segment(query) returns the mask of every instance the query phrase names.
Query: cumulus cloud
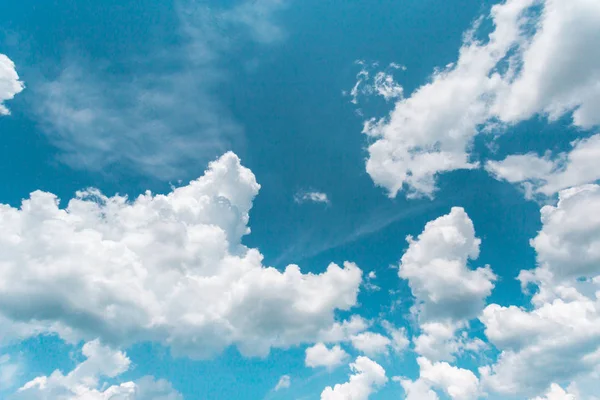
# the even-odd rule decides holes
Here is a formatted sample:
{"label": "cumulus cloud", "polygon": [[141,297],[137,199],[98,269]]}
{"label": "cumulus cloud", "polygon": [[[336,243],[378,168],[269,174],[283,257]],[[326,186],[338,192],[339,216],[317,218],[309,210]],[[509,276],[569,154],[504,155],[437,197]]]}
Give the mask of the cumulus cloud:
{"label": "cumulus cloud", "polygon": [[415,299],[414,311],[419,314],[422,321],[432,321],[447,320],[458,321],[475,317],[484,306],[486,297],[489,296],[494,286],[495,275],[488,266],[472,269],[468,266],[469,260],[476,260],[479,254],[480,239],[476,237],[473,224],[463,208],[453,207],[450,213],[427,223],[422,233],[415,240],[412,236],[407,237],[409,246],[401,259],[398,273],[400,278],[407,280]]}
{"label": "cumulus cloud", "polygon": [[347,362],[349,355],[339,345],[335,345],[329,349],[324,343],[318,343],[313,346],[306,349],[305,366],[313,368],[324,367],[331,370]]}
{"label": "cumulus cloud", "polygon": [[418,393],[425,398],[437,399],[437,396],[431,389],[443,390],[452,400],[473,400],[478,398],[479,394],[479,381],[472,371],[452,366],[444,362],[439,362],[433,363],[422,356],[417,359],[420,370],[420,376],[417,382],[401,381],[406,392],[408,398],[416,398]]}
{"label": "cumulus cloud", "polygon": [[486,298],[491,294],[496,277],[489,266],[471,269],[468,264],[479,256],[480,239],[476,237],[473,224],[463,208],[453,207],[450,213],[427,223],[422,233],[415,239],[410,236],[407,238],[409,246],[401,259],[398,275],[407,280],[416,301],[411,311],[417,316],[420,333],[414,337],[415,351],[431,360],[453,360],[455,354],[467,349],[478,349],[474,341],[465,336],[457,336],[457,332],[468,327],[468,321],[477,317],[485,305]]}
{"label": "cumulus cloud", "polygon": [[107,387],[101,384],[101,378],[115,378],[129,369],[131,361],[124,353],[103,345],[97,340],[87,343],[82,347],[82,352],[86,359],[75,367],[72,371],[65,375],[60,371],[56,370],[49,376],[40,376],[26,383],[10,398],[16,400],[62,399],[67,400],[85,399],[90,400],[108,400],[112,399],[133,400],[183,400],[182,396],[174,390],[168,382],[150,377],[145,377],[135,382],[127,382]]}
{"label": "cumulus cloud", "polygon": [[231,345],[236,345],[244,355],[265,356],[272,347],[285,348],[296,344],[341,340],[364,329],[365,322],[357,317],[341,322],[335,320],[335,310],[347,310],[355,305],[363,273],[355,264],[347,262],[343,267],[331,263],[321,274],[303,274],[298,266],[290,265],[282,271],[263,265],[260,252],[241,243],[242,237],[248,233],[249,210],[260,187],[251,171],[243,167],[235,154],[228,153],[212,163],[202,177],[165,195],[143,194],[131,201],[121,196],[108,197],[96,190],[82,191],[63,208],[54,194],[36,191],[17,208],[0,204],[0,264],[0,316],[14,327],[13,335],[54,332],[69,340],[101,338],[103,342],[124,345],[136,341],[157,341],[169,346],[175,354],[201,358],[211,356]]}
{"label": "cumulus cloud", "polygon": [[492,31],[484,42],[476,39],[477,24],[466,34],[456,62],[434,72],[429,82],[396,103],[393,111],[385,118],[367,120],[363,131],[372,139],[366,169],[376,184],[387,189],[391,197],[405,189],[409,197],[432,196],[436,189],[436,175],[444,172],[478,167],[478,163],[471,158],[470,149],[474,137],[490,124],[513,124],[539,114],[553,120],[572,112],[573,124],[579,127],[589,128],[600,123],[596,110],[600,101],[600,52],[596,44],[600,36],[600,4],[587,0],[560,1],[556,0],[507,0],[491,8]]}
{"label": "cumulus cloud", "polygon": [[553,383],[575,381],[595,376],[600,369],[600,253],[600,221],[597,211],[600,207],[600,185],[587,185],[561,191],[557,205],[542,207],[542,228],[531,243],[537,254],[538,267],[532,270],[521,271],[519,278],[526,292],[532,288],[536,289],[530,309],[492,304],[486,307],[480,318],[485,327],[486,336],[501,352],[496,364],[481,369],[483,383],[492,390],[504,394],[523,394],[535,397],[551,386],[553,396],[561,392]]}
{"label": "cumulus cloud", "polygon": [[14,62],[5,55],[0,53],[0,115],[6,115],[11,114],[9,110],[4,104],[5,101],[13,99],[15,95],[21,92],[24,88],[23,82],[19,80],[19,76],[16,70]]}
{"label": "cumulus cloud", "polygon": [[543,397],[537,397],[532,400],[576,400],[575,395],[568,393],[564,390],[557,384],[552,384],[547,394]]}
{"label": "cumulus cloud", "polygon": [[291,384],[291,379],[289,375],[283,375],[279,380],[274,389],[276,391],[283,390],[281,389],[286,389],[290,388]]}
{"label": "cumulus cloud", "polygon": [[571,151],[561,153],[555,156],[550,153],[540,156],[534,153],[518,155],[511,155],[500,161],[490,161],[486,163],[486,169],[498,179],[505,180],[512,183],[518,183],[525,189],[526,197],[530,198],[536,195],[550,196],[561,190],[571,187],[594,182],[600,180],[600,171],[597,167],[597,163],[600,158],[600,133],[589,138],[573,141]]}
{"label": "cumulus cloud", "polygon": [[391,344],[391,340],[387,337],[375,332],[364,332],[350,337],[353,347],[359,351],[370,357],[375,357],[381,354],[387,354],[388,348]]}
{"label": "cumulus cloud", "polygon": [[350,368],[352,372],[348,382],[341,384],[337,384],[333,387],[326,387],[321,394],[321,400],[367,400],[371,394],[375,392],[388,381],[385,370],[377,363],[364,356],[359,356],[354,363],[350,364]]}
{"label": "cumulus cloud", "polygon": [[306,202],[321,203],[330,204],[330,201],[326,193],[315,191],[300,191],[294,195],[294,201],[299,204],[306,203]]}

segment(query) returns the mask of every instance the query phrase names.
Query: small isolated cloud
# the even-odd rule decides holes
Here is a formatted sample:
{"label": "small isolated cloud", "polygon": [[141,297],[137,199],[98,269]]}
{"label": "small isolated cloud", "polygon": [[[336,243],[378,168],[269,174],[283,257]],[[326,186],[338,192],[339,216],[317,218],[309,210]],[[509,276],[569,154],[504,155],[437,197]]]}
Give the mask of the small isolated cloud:
{"label": "small isolated cloud", "polygon": [[360,97],[377,95],[388,101],[402,98],[404,93],[403,87],[395,81],[393,74],[393,70],[406,70],[405,67],[396,63],[391,63],[386,70],[372,73],[374,69],[378,68],[379,64],[375,63],[368,64],[363,61],[357,61],[356,64],[363,66],[356,76],[356,82],[350,92],[343,92],[351,97],[351,103],[358,105]]}
{"label": "small isolated cloud", "polygon": [[10,110],[4,105],[5,101],[13,99],[15,95],[21,92],[24,88],[24,84],[19,79],[14,62],[5,55],[0,53],[0,115],[6,115],[10,114]]}
{"label": "small isolated cloud", "polygon": [[326,193],[315,191],[299,191],[294,197],[294,201],[299,204],[310,202],[315,203],[323,203],[329,205],[330,201]]}
{"label": "small isolated cloud", "polygon": [[288,389],[291,385],[291,379],[289,375],[283,375],[279,380],[274,389],[276,391],[278,391],[282,389]]}

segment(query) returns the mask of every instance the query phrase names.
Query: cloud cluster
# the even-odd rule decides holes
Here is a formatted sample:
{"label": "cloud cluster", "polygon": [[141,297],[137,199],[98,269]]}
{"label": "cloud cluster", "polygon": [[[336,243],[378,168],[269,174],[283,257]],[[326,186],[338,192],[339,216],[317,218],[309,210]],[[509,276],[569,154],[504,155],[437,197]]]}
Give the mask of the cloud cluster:
{"label": "cloud cluster", "polygon": [[531,243],[537,254],[538,268],[522,271],[519,276],[525,292],[535,288],[531,309],[493,304],[486,307],[480,319],[485,326],[486,336],[501,352],[496,363],[482,369],[482,380],[489,389],[499,393],[536,395],[550,388],[549,398],[569,398],[555,383],[568,383],[588,378],[597,379],[600,371],[600,252],[600,218],[597,211],[600,207],[600,185],[587,185],[561,191],[557,206],[544,206],[541,211],[543,227]]}
{"label": "cloud cluster", "polygon": [[156,380],[152,377],[147,376],[135,382],[126,382],[116,385],[109,386],[101,384],[101,380],[107,378],[114,378],[129,370],[131,361],[124,353],[103,345],[96,340],[87,343],[82,347],[82,352],[86,359],[75,367],[72,371],[65,375],[60,371],[56,370],[49,376],[40,376],[28,382],[9,398],[13,400],[53,400],[57,399],[68,400],[109,400],[113,399],[128,400],[183,400],[182,396],[172,388],[170,384],[163,380]]}
{"label": "cloud cluster", "polygon": [[244,355],[265,356],[272,347],[284,348],[301,343],[342,340],[364,329],[364,321],[357,317],[341,323],[335,321],[335,310],[348,310],[356,304],[363,271],[350,262],[341,267],[332,263],[320,274],[303,274],[297,265],[290,265],[283,271],[264,266],[260,252],[241,244],[242,237],[248,233],[249,212],[259,187],[252,172],[242,166],[236,154],[228,153],[212,163],[202,177],[165,195],[142,194],[132,201],[120,196],[108,197],[95,190],[82,191],[63,208],[52,193],[36,191],[17,208],[0,204],[0,264],[0,315],[7,323],[2,327],[14,336],[53,331],[68,340],[101,338],[106,343],[125,345],[135,341],[157,341],[169,346],[177,354],[200,358],[212,356],[230,345],[236,345]]}
{"label": "cloud cluster", "polygon": [[19,76],[16,70],[14,62],[5,55],[0,53],[0,116],[10,114],[9,109],[4,104],[5,101],[13,99],[15,95],[21,92],[24,88],[23,82],[19,80]]}
{"label": "cloud cluster", "polygon": [[492,7],[490,15],[494,28],[485,41],[476,40],[477,24],[465,36],[457,61],[435,72],[428,83],[420,87],[409,96],[398,101],[389,116],[378,120],[372,119],[365,123],[364,132],[375,141],[370,145],[366,169],[376,184],[387,189],[392,197],[402,190],[407,190],[408,196],[433,196],[436,189],[436,176],[440,173],[460,169],[478,168],[479,163],[471,158],[470,149],[474,137],[486,127],[516,123],[540,114],[553,121],[571,112],[574,126],[589,128],[600,123],[597,111],[600,101],[600,51],[596,44],[600,38],[600,4],[587,0],[560,1],[556,0],[507,0]]}

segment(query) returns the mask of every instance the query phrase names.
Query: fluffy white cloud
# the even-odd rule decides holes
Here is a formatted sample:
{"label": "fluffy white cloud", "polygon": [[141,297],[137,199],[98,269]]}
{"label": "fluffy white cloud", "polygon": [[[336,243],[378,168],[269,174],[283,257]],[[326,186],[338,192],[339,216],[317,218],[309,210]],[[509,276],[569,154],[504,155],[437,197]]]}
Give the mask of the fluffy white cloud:
{"label": "fluffy white cloud", "polygon": [[21,92],[24,88],[24,84],[19,80],[19,76],[16,70],[14,62],[5,55],[0,53],[0,115],[7,115],[11,113],[4,104],[4,101],[13,99],[15,95]]}
{"label": "fluffy white cloud", "polygon": [[349,355],[339,345],[335,345],[329,349],[324,343],[318,343],[313,346],[306,349],[305,365],[312,368],[325,367],[331,370],[347,362]]}
{"label": "fluffy white cloud", "polygon": [[291,385],[291,379],[289,375],[283,375],[279,380],[274,389],[276,391],[278,391],[284,389],[288,389]]}
{"label": "fluffy white cloud", "polygon": [[563,189],[587,183],[591,183],[600,179],[600,171],[597,167],[597,163],[600,158],[600,134],[585,139],[572,142],[573,149],[569,152],[557,154],[554,158],[548,153],[541,157],[537,154],[531,153],[520,155],[511,155],[500,161],[490,161],[486,163],[486,169],[498,179],[502,179],[512,183],[520,183],[526,191],[526,196],[530,198],[537,194],[549,196]]}
{"label": "fluffy white cloud", "polygon": [[532,400],[576,400],[575,395],[568,393],[564,390],[557,384],[552,384],[547,394],[543,397],[537,397]]}
{"label": "fluffy white cloud", "polygon": [[86,360],[77,365],[73,370],[66,375],[59,371],[55,371],[49,376],[40,376],[25,384],[11,398],[15,400],[53,400],[57,399],[68,400],[108,400],[112,399],[133,400],[183,400],[167,381],[156,381],[151,377],[145,377],[136,382],[127,382],[105,388],[100,386],[101,378],[114,378],[128,370],[131,362],[125,354],[102,345],[97,340],[84,344],[82,352]]}
{"label": "fluffy white cloud", "polygon": [[248,248],[241,244],[242,237],[250,231],[247,225],[253,199],[260,187],[251,171],[243,167],[235,154],[227,153],[209,166],[204,176],[165,195],[146,193],[131,201],[119,196],[107,197],[94,190],[83,191],[64,208],[59,208],[57,198],[50,193],[35,192],[17,208],[0,204],[0,265],[0,315],[17,326],[28,325],[40,331],[55,332],[68,339],[100,337],[104,342],[123,344],[143,340],[159,341],[171,347],[175,354],[197,357],[208,357],[231,345],[236,345],[246,355],[266,355],[271,347],[285,347],[302,343],[338,339],[365,323],[360,319],[349,320],[346,324],[335,324],[335,310],[347,310],[356,304],[362,273],[356,265],[346,262],[342,268],[332,263],[322,274],[302,274],[298,266],[290,265],[283,272],[262,265],[262,256],[258,250]]}
{"label": "fluffy white cloud", "polygon": [[399,378],[397,379],[401,384],[405,393],[405,400],[438,400],[439,398],[437,395],[425,381],[421,380],[412,381],[408,379]]}
{"label": "fluffy white cloud", "polygon": [[333,387],[328,387],[321,393],[321,400],[365,400],[387,382],[385,371],[380,365],[364,356],[359,356],[354,363],[349,365],[353,373],[350,377],[348,382],[341,384],[337,384]]}
{"label": "fluffy white cloud", "polygon": [[535,270],[522,271],[519,276],[525,291],[534,286],[538,288],[532,299],[532,309],[525,309],[514,306],[506,307],[494,304],[487,306],[481,317],[487,337],[502,352],[494,365],[482,369],[482,381],[492,390],[500,393],[523,394],[535,396],[546,390],[553,382],[566,382],[588,378],[600,372],[600,219],[597,211],[600,207],[600,187],[594,184],[560,191],[558,205],[542,207],[542,229],[531,242],[537,253],[538,266]]}
{"label": "fluffy white cloud", "polygon": [[388,117],[379,120],[371,119],[365,123],[364,132],[375,140],[369,147],[369,157],[366,168],[375,183],[387,189],[393,198],[399,190],[408,189],[408,196],[432,196],[436,188],[436,175],[442,172],[477,167],[478,163],[471,159],[469,151],[473,138],[488,124],[512,124],[539,114],[554,119],[573,111],[573,124],[586,128],[599,124],[600,120],[596,111],[600,102],[600,51],[596,44],[600,38],[600,5],[594,0],[507,0],[493,7],[490,15],[494,27],[486,41],[475,40],[476,26],[466,34],[457,61],[434,73],[430,82],[415,90],[409,97],[400,99]]}
{"label": "fluffy white cloud", "polygon": [[414,240],[410,235],[407,239],[409,247],[402,257],[399,269],[399,277],[407,280],[416,301],[414,309],[422,321],[459,321],[476,317],[478,313],[485,305],[484,301],[490,294],[494,286],[495,275],[488,266],[472,269],[467,266],[469,259],[474,260],[479,256],[480,239],[476,237],[473,224],[463,208],[453,207],[450,213],[427,223],[422,233]]}
{"label": "fluffy white cloud", "polygon": [[401,378],[399,379],[404,389],[407,400],[427,399],[428,400],[437,400],[438,396],[433,389],[442,391],[448,395],[452,400],[473,400],[478,398],[480,394],[479,384],[479,380],[472,371],[452,366],[445,362],[437,362],[433,363],[424,357],[419,357],[417,360],[420,370],[420,377],[415,381]]}
{"label": "fluffy white cloud", "polygon": [[476,318],[485,305],[485,300],[492,291],[496,277],[489,266],[472,269],[468,266],[469,260],[476,260],[479,254],[480,239],[476,237],[473,224],[463,208],[453,207],[450,213],[427,223],[423,231],[416,239],[408,237],[409,247],[402,257],[399,269],[399,276],[407,280],[416,302],[411,311],[418,316],[420,332],[414,339],[415,351],[431,360],[454,360],[454,354],[473,347],[473,343],[466,337],[457,337],[455,333],[468,326],[468,320]]}
{"label": "fluffy white cloud", "polygon": [[391,344],[391,340],[387,337],[375,332],[364,332],[350,337],[353,347],[366,355],[370,357],[375,357],[381,354],[385,354],[388,352],[388,348]]}

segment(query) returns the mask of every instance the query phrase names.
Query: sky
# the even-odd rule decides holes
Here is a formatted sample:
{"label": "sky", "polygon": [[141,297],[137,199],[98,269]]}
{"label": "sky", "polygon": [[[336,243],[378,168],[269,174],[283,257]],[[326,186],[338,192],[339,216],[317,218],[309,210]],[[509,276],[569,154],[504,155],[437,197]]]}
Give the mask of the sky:
{"label": "sky", "polygon": [[0,332],[0,398],[11,400],[211,400],[215,399],[428,400],[598,400],[600,372],[600,41],[600,2],[593,0],[381,0],[287,0],[45,1],[0,2]]}

